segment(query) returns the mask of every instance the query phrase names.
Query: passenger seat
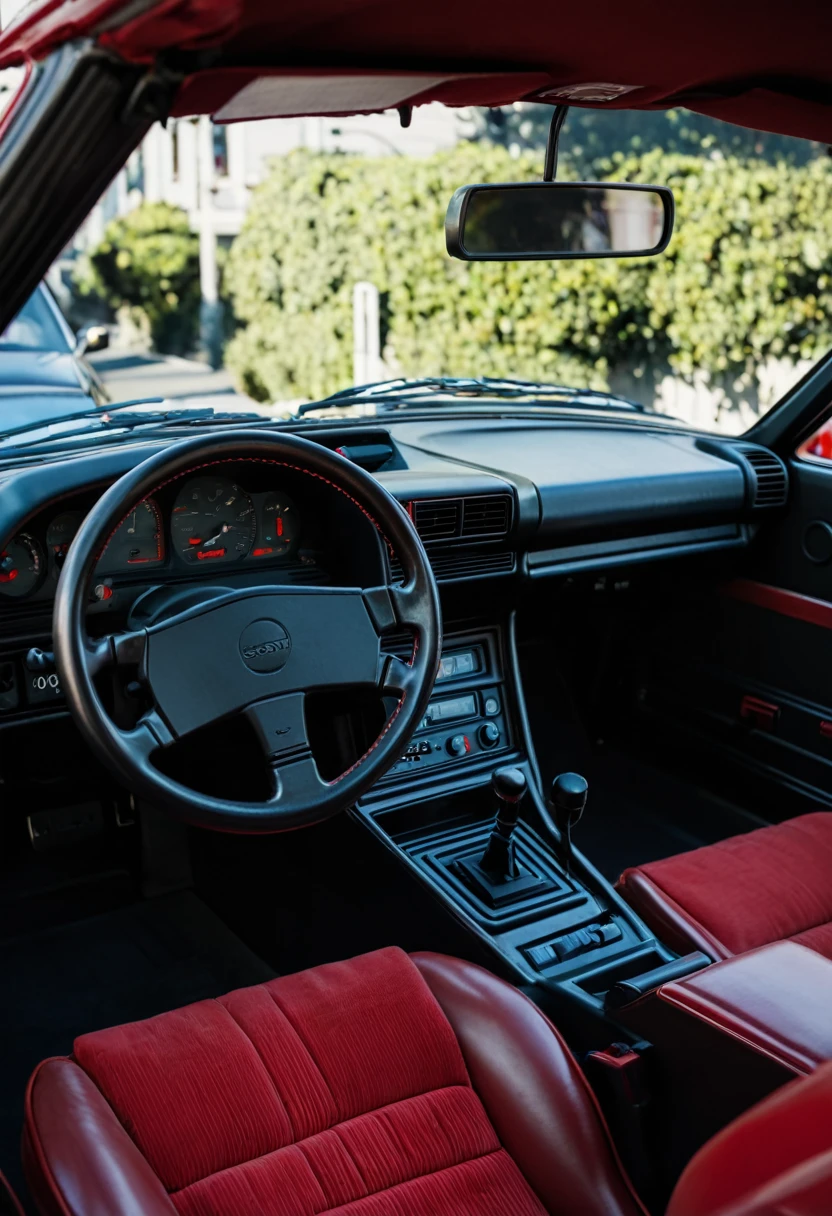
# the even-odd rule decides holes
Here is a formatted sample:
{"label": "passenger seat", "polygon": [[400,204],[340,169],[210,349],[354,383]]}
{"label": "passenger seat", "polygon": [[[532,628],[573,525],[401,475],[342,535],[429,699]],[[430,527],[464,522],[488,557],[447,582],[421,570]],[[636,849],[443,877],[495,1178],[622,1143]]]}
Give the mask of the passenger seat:
{"label": "passenger seat", "polygon": [[782,939],[790,939],[832,959],[832,812],[816,812],[662,860],[624,870],[616,887],[662,942],[683,954],[699,950],[718,961]]}

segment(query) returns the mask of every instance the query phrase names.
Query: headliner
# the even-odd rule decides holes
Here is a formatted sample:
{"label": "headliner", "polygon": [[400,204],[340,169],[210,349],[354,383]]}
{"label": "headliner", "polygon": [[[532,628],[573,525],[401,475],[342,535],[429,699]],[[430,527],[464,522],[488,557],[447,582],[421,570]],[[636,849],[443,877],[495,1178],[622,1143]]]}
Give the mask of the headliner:
{"label": "headliner", "polygon": [[[598,0],[593,4],[564,4],[554,0],[527,0],[521,5],[491,0],[253,0],[47,0],[24,11],[0,39],[0,66],[42,56],[67,39],[87,34],[127,60],[147,62],[172,51],[189,71],[175,102],[174,115],[222,111],[247,84],[264,75],[311,75],[319,80],[320,97],[310,102],[310,87],[294,93],[303,100],[267,112],[344,114],[384,109],[391,92],[355,89],[344,99],[327,92],[326,75],[367,73],[376,80],[385,72],[395,77],[394,104],[440,101],[450,105],[497,105],[519,100],[557,101],[631,109],[682,106],[741,125],[832,143],[832,5],[826,0],[806,0],[789,8],[769,0],[700,0],[687,6],[658,6],[654,0]],[[604,103],[583,94],[558,97],[558,91],[600,82],[629,88]]]}

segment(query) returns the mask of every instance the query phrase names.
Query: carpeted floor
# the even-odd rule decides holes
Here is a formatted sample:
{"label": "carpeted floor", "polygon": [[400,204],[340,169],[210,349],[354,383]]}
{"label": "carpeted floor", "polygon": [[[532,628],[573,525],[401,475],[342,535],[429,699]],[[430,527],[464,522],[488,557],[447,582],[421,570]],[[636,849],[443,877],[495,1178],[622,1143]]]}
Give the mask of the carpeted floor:
{"label": "carpeted floor", "polygon": [[71,1052],[74,1038],[81,1033],[145,1017],[274,977],[274,972],[239,940],[192,892],[183,892],[146,901],[74,923],[15,938],[0,944],[0,973],[3,979],[3,999],[0,1005],[0,1169],[21,1195],[25,1195],[20,1164],[20,1138],[25,1087],[31,1071],[42,1058]]}

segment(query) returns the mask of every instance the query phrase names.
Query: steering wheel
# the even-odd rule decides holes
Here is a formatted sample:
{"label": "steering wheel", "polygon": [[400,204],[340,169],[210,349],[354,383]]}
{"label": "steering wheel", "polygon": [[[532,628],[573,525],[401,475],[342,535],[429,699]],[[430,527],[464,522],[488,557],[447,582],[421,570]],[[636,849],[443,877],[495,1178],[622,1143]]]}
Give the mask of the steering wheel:
{"label": "steering wheel", "polygon": [[[81,732],[98,756],[129,788],[190,823],[225,831],[272,832],[313,824],[349,807],[399,758],[424,715],[436,673],[441,647],[441,616],[435,581],[424,548],[406,512],[374,478],[345,458],[317,444],[283,433],[239,431],[176,443],[142,463],[110,486],[85,518],[72,543],[59,579],[52,622],[56,662],[69,708]],[[250,460],[292,470],[341,493],[370,520],[404,567],[404,585],[356,588],[267,585],[224,592],[144,628],[90,639],[85,621],[93,572],[107,543],[134,505],[186,473]],[[161,773],[152,756],[199,728],[243,713],[254,728],[271,776],[271,794],[265,802],[235,802],[200,794]],[[331,782],[321,779],[307,737],[305,702],[307,692],[348,688],[376,689],[380,696],[396,696],[397,704],[377,739],[352,767]],[[149,707],[132,729],[121,729],[107,713],[95,685],[95,676],[112,666],[135,668]],[[382,653],[380,633],[403,626],[414,634],[413,653],[409,662]]]}

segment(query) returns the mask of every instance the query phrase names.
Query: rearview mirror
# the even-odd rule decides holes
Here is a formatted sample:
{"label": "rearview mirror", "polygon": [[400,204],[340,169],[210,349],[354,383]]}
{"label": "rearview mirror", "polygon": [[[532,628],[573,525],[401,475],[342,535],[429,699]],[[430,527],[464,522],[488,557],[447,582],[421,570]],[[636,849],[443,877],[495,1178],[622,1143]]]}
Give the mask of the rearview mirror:
{"label": "rearview mirror", "polygon": [[463,185],[453,194],[446,217],[446,242],[449,255],[465,260],[537,260],[651,256],[666,249],[673,229],[674,203],[672,191],[666,187],[607,182],[575,183],[544,181],[525,183]]}

